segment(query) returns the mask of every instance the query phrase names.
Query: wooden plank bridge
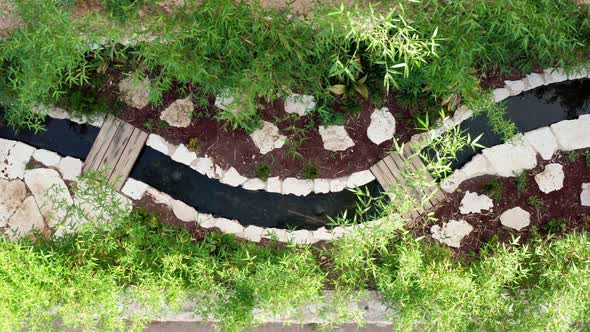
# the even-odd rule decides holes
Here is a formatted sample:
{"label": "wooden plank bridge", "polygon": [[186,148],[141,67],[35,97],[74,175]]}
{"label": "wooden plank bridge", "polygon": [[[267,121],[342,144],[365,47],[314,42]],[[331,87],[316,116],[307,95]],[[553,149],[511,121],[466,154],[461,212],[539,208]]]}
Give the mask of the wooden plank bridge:
{"label": "wooden plank bridge", "polygon": [[104,170],[109,183],[113,186],[115,190],[120,191],[128,177],[148,137],[147,133],[111,115],[108,115],[85,162],[83,172]]}
{"label": "wooden plank bridge", "polygon": [[[418,202],[419,207],[414,211],[405,214],[404,217],[408,217],[414,219],[425,212],[431,209],[439,203],[446,197],[437,184],[435,184],[432,177],[426,168],[418,154],[414,153],[408,144],[404,145],[401,153],[391,153],[370,168],[371,171],[381,186],[387,191],[396,186],[404,186],[404,190],[412,190],[414,199]],[[412,180],[406,179],[408,171],[423,177],[421,180],[425,183],[431,183],[432,185],[428,187],[411,187],[406,184]]]}

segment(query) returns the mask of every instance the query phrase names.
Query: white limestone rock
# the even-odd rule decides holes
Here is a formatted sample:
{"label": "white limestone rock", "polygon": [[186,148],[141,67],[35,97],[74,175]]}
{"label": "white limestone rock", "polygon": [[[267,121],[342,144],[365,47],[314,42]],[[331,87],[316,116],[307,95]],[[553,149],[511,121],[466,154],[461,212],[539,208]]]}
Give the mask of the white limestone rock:
{"label": "white limestone rock", "polygon": [[33,195],[38,206],[48,226],[52,229],[55,224],[64,220],[66,216],[68,208],[73,204],[73,200],[64,181],[60,177],[58,172],[52,169],[38,168],[40,169],[26,170],[24,177],[25,183]]}
{"label": "white limestone rock", "polygon": [[189,126],[192,120],[192,114],[194,109],[194,105],[190,97],[190,96],[183,99],[179,99],[175,101],[166,108],[160,115],[160,119],[166,121],[169,125],[174,127],[185,128]]}
{"label": "white limestone rock", "polygon": [[565,176],[562,165],[554,163],[546,165],[544,171],[534,176],[534,178],[540,189],[543,193],[548,193],[559,190],[564,187],[563,186]]}
{"label": "white limestone rock", "polygon": [[560,69],[557,69],[549,68],[544,70],[544,75],[546,83],[547,84],[557,83],[562,82],[567,80],[567,75],[564,70]]}
{"label": "white limestone rock", "polygon": [[165,139],[158,135],[154,134],[150,134],[146,142],[146,145],[152,148],[157,151],[161,152],[165,155],[169,155],[170,151],[168,142]]}
{"label": "white limestone rock", "polygon": [[46,108],[46,112],[49,117],[56,119],[61,119],[61,120],[65,119],[69,119],[69,115],[67,111],[57,107],[48,107],[50,108]]}
{"label": "white limestone rock", "polygon": [[472,160],[465,164],[461,170],[465,177],[463,180],[471,179],[479,176],[486,175],[493,175],[498,174],[488,159],[481,154],[478,154],[472,158]]}
{"label": "white limestone rock", "polygon": [[493,200],[484,194],[480,195],[467,191],[460,204],[460,214],[480,213],[484,210],[491,210],[493,207]]}
{"label": "white limestone rock", "polygon": [[462,170],[458,169],[453,172],[453,174],[448,177],[441,182],[440,186],[441,190],[446,191],[444,192],[450,193],[454,192],[459,186],[459,185],[467,179],[467,176]]}
{"label": "white limestone rock", "polygon": [[188,205],[181,201],[177,200],[173,200],[171,203],[171,207],[174,214],[178,219],[184,222],[191,222],[195,221],[195,219],[197,212],[194,208]]}
{"label": "white limestone rock", "polygon": [[330,192],[338,192],[343,191],[346,187],[348,180],[348,178],[346,177],[342,177],[340,178],[330,179]]}
{"label": "white limestone rock", "polygon": [[543,85],[545,85],[545,81],[544,74],[532,73],[526,76],[526,78],[528,83],[528,88],[525,90],[529,90],[534,89]]}
{"label": "white limestone rock", "polygon": [[382,109],[376,110],[371,114],[369,127],[367,129],[367,136],[372,142],[376,144],[380,144],[384,142],[393,138],[395,133],[396,125],[396,120],[387,107],[383,107]]}
{"label": "white limestone rock", "polygon": [[16,211],[8,221],[8,228],[5,233],[9,239],[14,240],[24,237],[36,230],[39,231],[43,230],[44,226],[44,220],[42,216],[35,200],[31,195],[30,197],[26,198],[20,207]]}
{"label": "white limestone rock", "polygon": [[526,90],[527,86],[523,80],[517,80],[515,81],[505,81],[505,87],[509,92],[511,96],[514,96],[519,94],[525,90]]}
{"label": "white limestone rock", "polygon": [[315,243],[321,241],[331,241],[333,238],[332,233],[325,228],[326,227],[322,227],[314,231],[312,231],[312,242]]}
{"label": "white limestone rock", "polygon": [[324,149],[332,151],[343,151],[355,145],[353,141],[349,136],[344,126],[320,126],[319,131],[324,145]]}
{"label": "white limestone rock", "polygon": [[139,200],[142,198],[146,191],[148,187],[148,185],[140,181],[138,181],[132,178],[128,178],[121,191],[121,192],[129,197],[134,200]]}
{"label": "white limestone rock", "polygon": [[276,193],[281,193],[282,191],[282,182],[279,177],[271,177],[267,179],[267,183],[266,190],[267,192]]}
{"label": "white limestone rock", "polygon": [[330,181],[326,179],[314,179],[313,182],[313,192],[317,194],[322,194],[329,193],[330,191]]}
{"label": "white limestone rock", "polygon": [[246,227],[241,235],[241,237],[247,240],[254,242],[260,242],[262,238],[262,236],[265,232],[264,228],[258,226],[250,225]]}
{"label": "white limestone rock", "polygon": [[505,226],[513,229],[519,231],[526,227],[530,224],[530,213],[519,207],[515,207],[506,211],[500,215],[501,224]]}
{"label": "white limestone rock", "polygon": [[314,110],[316,106],[316,102],[315,97],[308,95],[293,94],[286,98],[285,103],[285,112],[293,114],[298,114],[299,116],[303,116],[310,112]]}
{"label": "white limestone rock", "polygon": [[42,149],[38,149],[32,155],[33,159],[39,162],[48,167],[58,167],[59,164],[61,160],[61,158],[57,153],[50,151]]}
{"label": "white limestone rock", "polygon": [[263,233],[263,238],[274,240],[285,243],[289,241],[289,232],[286,230],[282,229],[270,228],[266,228],[264,235]]}
{"label": "white limestone rock", "polygon": [[432,226],[431,229],[432,237],[438,241],[447,245],[455,248],[459,248],[461,244],[461,240],[471,233],[473,231],[473,227],[469,223],[464,220],[451,220],[447,223],[445,223],[441,226],[437,225]]}
{"label": "white limestone rock", "polygon": [[225,218],[216,218],[214,222],[214,227],[218,228],[221,232],[229,234],[238,234],[243,232],[244,231],[244,227],[234,220],[230,220]]}
{"label": "white limestone rock", "polygon": [[493,91],[494,100],[495,102],[499,102],[509,97],[510,97],[510,93],[508,89],[504,88],[498,88]]}
{"label": "white limestone rock", "polygon": [[525,138],[528,144],[538,153],[539,153],[544,160],[550,160],[554,154],[559,148],[557,141],[553,133],[549,127],[543,127],[538,129],[525,133]]}
{"label": "white limestone rock", "polygon": [[296,244],[311,244],[312,242],[312,233],[308,230],[298,230],[289,233],[289,237],[290,241]]}
{"label": "white limestone rock", "polygon": [[238,113],[242,110],[241,109],[238,102],[236,101],[234,97],[226,94],[221,94],[216,96],[215,105],[218,108],[222,110],[227,111],[234,113]]}
{"label": "white limestone rock", "polygon": [[261,154],[265,154],[275,149],[281,148],[286,142],[286,137],[280,134],[278,128],[273,124],[267,121],[263,121],[263,126],[253,132],[250,136],[253,141],[255,145],[259,150]]}
{"label": "white limestone rock", "polygon": [[0,179],[0,227],[5,227],[9,219],[21,205],[26,197],[27,191],[25,183],[19,180],[15,180],[11,181],[5,180]]}
{"label": "white limestone rock", "polygon": [[504,177],[508,177],[516,175],[520,173],[524,170],[532,169],[536,166],[537,162],[536,152],[525,142],[516,144],[512,143],[507,143],[488,148],[483,150],[482,154],[490,163],[497,174]]}
{"label": "white limestone rock", "polygon": [[305,196],[311,193],[313,189],[313,180],[305,180],[289,177],[284,180],[282,184],[282,193],[286,195],[291,194],[298,196]]}
{"label": "white limestone rock", "polygon": [[215,227],[215,218],[210,214],[201,213],[197,212],[195,216],[195,221],[202,227],[207,229]]}
{"label": "white limestone rock", "polygon": [[353,173],[349,176],[347,182],[346,186],[349,188],[353,188],[361,186],[371,182],[371,181],[375,180],[375,178],[371,171],[367,170],[363,170],[365,171],[361,171]]}
{"label": "white limestone rock", "polygon": [[467,108],[466,106],[462,105],[454,112],[452,120],[455,126],[470,118],[473,116],[473,111]]}
{"label": "white limestone rock", "polygon": [[22,179],[24,175],[26,166],[35,150],[34,148],[23,143],[4,139],[0,139],[0,178],[9,180],[16,179]]}
{"label": "white limestone rock", "polygon": [[239,174],[237,170],[235,168],[231,167],[230,169],[226,171],[220,181],[221,182],[228,185],[235,187],[239,186],[246,182],[248,179],[245,177]]}
{"label": "white limestone rock", "polygon": [[174,199],[167,194],[161,192],[151,187],[148,187],[146,191],[146,195],[147,194],[153,198],[154,202],[158,204],[162,204],[170,206],[174,200]]}
{"label": "white limestone rock", "polygon": [[586,207],[590,207],[590,183],[583,183],[582,186],[582,191],[580,195],[581,205]]}
{"label": "white limestone rock", "polygon": [[196,159],[192,161],[190,165],[192,169],[196,170],[196,171],[209,177],[210,178],[216,178],[215,167],[215,166],[212,159],[208,157],[197,157]]}
{"label": "white limestone rock", "polygon": [[183,164],[189,166],[197,159],[196,153],[192,151],[188,150],[188,149],[184,144],[180,144],[176,149],[174,153],[171,157],[171,159],[175,161]]}
{"label": "white limestone rock", "polygon": [[77,179],[81,175],[82,171],[83,164],[81,160],[67,156],[67,157],[62,158],[58,168],[64,180],[73,181]]}
{"label": "white limestone rock", "polygon": [[150,82],[148,78],[144,78],[141,82],[137,80],[132,77],[130,77],[120,81],[118,86],[121,94],[122,100],[128,105],[140,109],[146,107],[148,104],[148,99],[150,91]]}
{"label": "white limestone rock", "polygon": [[255,191],[262,190],[266,188],[267,184],[266,182],[258,178],[252,178],[248,180],[241,186],[245,189]]}
{"label": "white limestone rock", "polygon": [[556,138],[561,150],[568,151],[586,148],[590,147],[590,116],[580,116],[580,118],[573,120],[565,120],[551,125],[551,129]]}

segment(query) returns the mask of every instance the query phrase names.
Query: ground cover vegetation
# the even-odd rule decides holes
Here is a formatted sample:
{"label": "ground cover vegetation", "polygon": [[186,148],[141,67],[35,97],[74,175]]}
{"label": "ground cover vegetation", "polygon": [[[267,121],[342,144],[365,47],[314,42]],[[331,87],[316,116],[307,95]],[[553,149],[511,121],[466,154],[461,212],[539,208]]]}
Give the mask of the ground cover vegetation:
{"label": "ground cover vegetation", "polygon": [[[351,312],[346,303],[365,289],[376,289],[391,308],[394,330],[406,331],[415,328],[446,331],[496,330],[532,331],[545,330],[585,330],[590,322],[587,309],[590,305],[590,239],[587,233],[561,234],[559,221],[552,222],[552,235],[531,237],[526,243],[490,241],[479,252],[459,257],[450,250],[405,231],[407,220],[401,216],[426,199],[413,196],[414,188],[432,185],[419,171],[406,171],[400,185],[388,193],[395,206],[382,199],[359,191],[358,211],[366,211],[370,205],[380,206],[381,217],[359,228],[361,221],[345,215],[335,218],[334,223],[352,226],[350,234],[325,246],[259,245],[239,241],[228,235],[212,234],[199,242],[184,230],[158,223],[158,217],[140,209],[130,213],[111,201],[106,204],[115,218],[110,224],[90,223],[75,234],[51,241],[39,237],[16,242],[0,241],[0,326],[2,330],[44,330],[58,316],[66,327],[80,327],[90,330],[139,329],[167,304],[177,309],[180,299],[198,299],[196,313],[220,321],[220,329],[237,332],[254,323],[254,309],[272,313],[294,310],[307,302],[323,302],[322,289],[331,288],[334,296],[326,305],[334,314],[328,324],[360,319],[360,312]],[[336,95],[328,89],[340,84],[362,96],[365,92],[392,90],[411,100],[427,96],[451,107],[461,102],[502,114],[483,97],[477,72],[528,70],[534,66],[573,65],[583,57],[590,30],[584,13],[570,1],[428,1],[398,5],[390,16],[368,12],[368,22],[345,10],[299,22],[286,16],[272,20],[244,5],[222,1],[206,2],[199,11],[180,12],[174,17],[153,22],[163,43],[142,43],[126,47],[111,42],[88,52],[89,41],[118,40],[124,35],[116,26],[73,25],[65,3],[19,0],[22,15],[30,25],[1,42],[2,100],[9,108],[7,117],[11,124],[41,129],[40,116],[30,111],[40,102],[57,101],[74,86],[85,86],[89,73],[118,65],[155,79],[154,103],[173,80],[198,85],[206,94],[229,90],[240,95],[245,107],[257,97],[274,98],[290,90],[312,93],[327,106]],[[433,174],[445,175],[456,152],[477,141],[453,129],[433,142],[439,156],[426,165]],[[131,2],[123,6],[122,25],[134,21],[138,15]],[[99,176],[89,178],[97,192],[109,190]],[[258,165],[256,174],[263,179],[272,173],[266,165]],[[137,303],[144,309],[128,313],[121,304]],[[512,130],[507,123],[496,127],[510,137]],[[530,198],[531,205],[542,206],[544,201]],[[492,185],[490,191],[502,191]]]}

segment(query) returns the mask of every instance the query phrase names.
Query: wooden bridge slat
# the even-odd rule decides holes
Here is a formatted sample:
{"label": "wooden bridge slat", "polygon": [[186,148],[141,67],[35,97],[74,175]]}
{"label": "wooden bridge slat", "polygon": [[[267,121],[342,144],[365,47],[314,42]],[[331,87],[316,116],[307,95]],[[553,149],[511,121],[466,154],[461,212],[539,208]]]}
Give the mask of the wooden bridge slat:
{"label": "wooden bridge slat", "polygon": [[84,172],[93,171],[97,171],[100,167],[101,160],[102,160],[110,145],[116,131],[121,124],[121,122],[112,115],[108,115],[94,143],[88,156],[85,161],[83,169]]}
{"label": "wooden bridge slat", "polygon": [[386,190],[389,184],[385,176],[379,167],[376,164],[372,166],[371,165],[370,170],[377,180],[383,189]]}
{"label": "wooden bridge slat", "polygon": [[134,127],[126,123],[122,122],[121,126],[117,129],[108,150],[101,161],[100,167],[107,167],[106,177],[109,179],[114,171],[114,169],[122,154],[124,149],[128,142],[134,129]]}
{"label": "wooden bridge slat", "polygon": [[375,165],[379,167],[387,182],[387,186],[383,188],[387,191],[389,191],[393,185],[395,185],[397,181],[387,166],[384,161],[381,161]]}
{"label": "wooden bridge slat", "polygon": [[115,190],[119,191],[123,186],[133,167],[148,137],[148,134],[138,128],[134,128],[130,138],[128,142],[124,148],[119,160],[116,165],[110,177],[109,182],[114,185]]}
{"label": "wooden bridge slat", "polygon": [[395,163],[391,155],[388,155],[382,160],[385,166],[386,165],[394,179],[397,179],[393,181],[403,182],[403,176],[402,176],[398,167]]}

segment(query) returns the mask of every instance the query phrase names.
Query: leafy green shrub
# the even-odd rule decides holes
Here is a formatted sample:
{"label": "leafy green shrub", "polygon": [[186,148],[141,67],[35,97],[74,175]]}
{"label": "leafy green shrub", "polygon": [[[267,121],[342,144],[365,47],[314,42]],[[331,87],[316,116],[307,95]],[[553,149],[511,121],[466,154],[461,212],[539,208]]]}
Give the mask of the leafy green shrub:
{"label": "leafy green shrub", "polygon": [[255,169],[256,177],[264,181],[266,181],[271,175],[272,170],[271,169],[270,165],[261,162],[261,163],[256,164],[256,165]]}
{"label": "leafy green shrub", "polygon": [[565,220],[559,218],[551,218],[547,223],[543,225],[543,229],[549,233],[550,234],[559,234],[566,230],[567,225],[565,221]]}
{"label": "leafy green shrub", "polygon": [[312,164],[307,164],[303,171],[305,180],[306,179],[315,179],[319,177],[320,175],[320,171],[318,167]]}

